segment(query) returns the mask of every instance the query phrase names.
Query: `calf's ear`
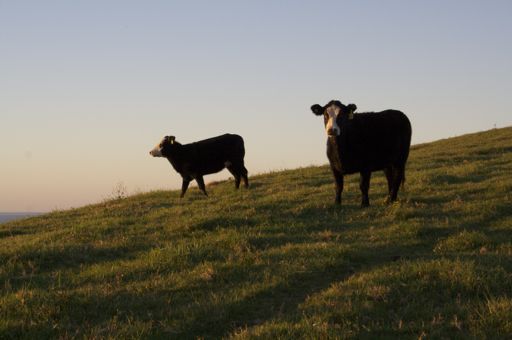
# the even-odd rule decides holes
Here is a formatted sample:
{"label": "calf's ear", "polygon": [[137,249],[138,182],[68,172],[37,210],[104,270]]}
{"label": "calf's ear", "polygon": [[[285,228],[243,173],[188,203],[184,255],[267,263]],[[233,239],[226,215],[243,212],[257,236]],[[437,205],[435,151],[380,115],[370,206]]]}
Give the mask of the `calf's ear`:
{"label": "calf's ear", "polygon": [[323,108],[318,104],[313,104],[315,105],[311,106],[311,109],[314,114],[318,116],[323,114]]}
{"label": "calf's ear", "polygon": [[354,104],[348,104],[347,107],[349,111],[349,119],[353,119],[353,115],[354,111],[358,110],[357,109],[357,106]]}

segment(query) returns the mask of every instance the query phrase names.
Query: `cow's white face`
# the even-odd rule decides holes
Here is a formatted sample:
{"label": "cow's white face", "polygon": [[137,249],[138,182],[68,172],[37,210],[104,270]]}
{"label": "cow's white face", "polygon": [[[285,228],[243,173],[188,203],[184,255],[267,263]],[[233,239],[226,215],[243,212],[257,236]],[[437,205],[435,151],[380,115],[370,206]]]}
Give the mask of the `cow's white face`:
{"label": "cow's white face", "polygon": [[151,156],[156,157],[163,157],[162,152],[163,145],[168,141],[165,138],[158,144],[149,152]]}
{"label": "cow's white face", "polygon": [[354,116],[353,114],[358,107],[354,104],[348,104],[347,106],[343,105],[339,100],[333,100],[323,107],[318,104],[311,105],[311,109],[314,115],[319,116],[323,116],[324,120],[325,131],[329,137],[336,137],[341,135],[341,127],[346,116],[350,121]]}
{"label": "cow's white face", "polygon": [[337,118],[341,111],[341,109],[336,103],[331,103],[327,108],[326,107],[324,112],[325,122],[325,129],[328,136],[339,136],[341,131],[341,130],[337,123]]}

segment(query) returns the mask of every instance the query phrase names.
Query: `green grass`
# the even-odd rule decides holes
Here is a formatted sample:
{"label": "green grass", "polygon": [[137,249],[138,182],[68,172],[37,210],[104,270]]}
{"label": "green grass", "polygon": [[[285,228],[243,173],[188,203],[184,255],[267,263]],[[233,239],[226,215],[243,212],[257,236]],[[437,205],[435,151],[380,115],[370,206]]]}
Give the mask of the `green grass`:
{"label": "green grass", "polygon": [[328,166],[303,168],[251,177],[251,190],[234,190],[233,180],[209,185],[210,198],[204,198],[194,186],[181,201],[177,191],[153,192],[0,225],[0,338],[260,338],[264,339],[379,338],[490,338],[512,338],[512,128],[504,128],[413,146],[408,164],[406,185],[398,203],[385,205],[385,179],[379,172],[373,176],[370,192],[371,208],[361,209],[357,175],[349,176],[341,208],[334,205],[334,185]]}

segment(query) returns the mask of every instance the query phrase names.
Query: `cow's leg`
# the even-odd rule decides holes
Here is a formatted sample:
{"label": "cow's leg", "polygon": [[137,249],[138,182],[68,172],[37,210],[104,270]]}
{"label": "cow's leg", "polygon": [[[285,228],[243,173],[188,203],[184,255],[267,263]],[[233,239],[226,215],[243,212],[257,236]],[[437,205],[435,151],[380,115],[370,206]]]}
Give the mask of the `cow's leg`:
{"label": "cow's leg", "polygon": [[388,190],[388,195],[386,201],[387,202],[389,203],[391,201],[391,197],[393,186],[393,169],[391,166],[386,168],[385,167],[384,172],[387,180]]}
{"label": "cow's leg", "polygon": [[182,185],[181,193],[180,198],[183,198],[188,188],[190,181],[191,180],[187,178],[183,178]]}
{"label": "cow's leg", "polygon": [[342,174],[338,171],[332,168],[331,167],[335,181],[335,190],[336,194],[335,199],[335,203],[341,205],[341,197],[343,189],[344,183],[344,179]]}
{"label": "cow's leg", "polygon": [[208,196],[207,191],[206,193],[205,185],[204,181],[203,176],[197,176],[196,179],[196,181],[200,190],[204,193],[205,196]]}
{"label": "cow's leg", "polygon": [[369,171],[365,171],[360,173],[360,191],[361,189],[362,198],[361,207],[365,207],[369,206],[369,198],[368,193],[370,184],[371,172]]}
{"label": "cow's leg", "polygon": [[240,172],[239,168],[236,167],[232,165],[227,167],[228,171],[234,176],[235,182],[235,188],[238,189],[239,189],[241,179]]}
{"label": "cow's leg", "polygon": [[393,186],[392,191],[390,197],[391,202],[397,201],[397,197],[400,186],[401,185],[404,178],[405,172],[405,166],[400,166],[396,167],[393,167]]}
{"label": "cow's leg", "polygon": [[248,171],[245,167],[243,163],[242,164],[241,171],[241,175],[243,179],[244,183],[244,187],[247,188],[249,187],[248,175]]}

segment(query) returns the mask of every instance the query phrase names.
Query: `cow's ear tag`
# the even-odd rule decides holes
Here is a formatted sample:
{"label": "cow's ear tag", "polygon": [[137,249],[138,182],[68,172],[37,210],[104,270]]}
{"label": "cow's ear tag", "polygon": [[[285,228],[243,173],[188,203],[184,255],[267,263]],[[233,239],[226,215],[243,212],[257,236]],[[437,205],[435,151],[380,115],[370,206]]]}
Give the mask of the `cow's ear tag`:
{"label": "cow's ear tag", "polygon": [[174,144],[175,138],[175,136],[170,136],[169,139],[170,144]]}
{"label": "cow's ear tag", "polygon": [[349,120],[352,120],[354,115],[353,116],[353,112],[350,112],[349,116]]}

